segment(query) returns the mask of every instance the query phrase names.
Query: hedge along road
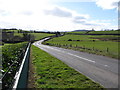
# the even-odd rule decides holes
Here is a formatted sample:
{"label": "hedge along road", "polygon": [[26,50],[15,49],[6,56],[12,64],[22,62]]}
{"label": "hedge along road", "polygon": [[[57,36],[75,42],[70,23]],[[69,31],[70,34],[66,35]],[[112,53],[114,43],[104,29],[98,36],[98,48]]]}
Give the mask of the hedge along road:
{"label": "hedge along road", "polygon": [[45,39],[38,41],[32,44],[47,52],[53,56],[64,62],[64,63],[73,68],[79,72],[85,75],[94,81],[99,83],[105,87],[106,88],[118,88],[118,64],[119,60],[110,58],[103,56],[96,55],[90,54],[83,52],[76,51],[72,50],[66,49],[50,46],[45,45],[41,44],[44,40],[48,39],[49,38],[45,38]]}

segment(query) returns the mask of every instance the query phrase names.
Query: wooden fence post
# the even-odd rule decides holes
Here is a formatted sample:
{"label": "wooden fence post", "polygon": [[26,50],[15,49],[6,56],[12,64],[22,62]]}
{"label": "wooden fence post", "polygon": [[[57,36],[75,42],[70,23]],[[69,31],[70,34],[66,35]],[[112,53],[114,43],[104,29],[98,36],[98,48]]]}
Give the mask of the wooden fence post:
{"label": "wooden fence post", "polygon": [[109,48],[107,48],[107,52],[109,52]]}

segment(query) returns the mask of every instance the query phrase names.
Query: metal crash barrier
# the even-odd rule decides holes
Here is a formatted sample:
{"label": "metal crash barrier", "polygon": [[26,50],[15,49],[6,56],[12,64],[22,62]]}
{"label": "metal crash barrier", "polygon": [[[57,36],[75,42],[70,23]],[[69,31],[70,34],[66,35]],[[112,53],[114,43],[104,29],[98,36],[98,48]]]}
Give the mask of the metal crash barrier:
{"label": "metal crash barrier", "polygon": [[31,46],[30,42],[27,48],[23,59],[20,67],[18,72],[16,74],[14,78],[15,80],[13,87],[14,90],[17,89],[22,88],[26,88],[27,86],[28,73],[29,69],[28,71],[29,67],[29,63],[30,51],[30,44]]}

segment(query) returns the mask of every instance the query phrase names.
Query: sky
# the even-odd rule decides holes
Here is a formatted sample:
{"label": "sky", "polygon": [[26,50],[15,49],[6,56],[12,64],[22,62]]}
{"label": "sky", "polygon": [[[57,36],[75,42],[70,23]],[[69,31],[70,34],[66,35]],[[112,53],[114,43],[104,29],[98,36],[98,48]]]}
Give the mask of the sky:
{"label": "sky", "polygon": [[114,29],[118,29],[118,20],[120,20],[120,19],[118,16],[118,11],[120,10],[118,6],[118,4],[119,0],[0,0],[0,28],[14,28],[26,30],[31,30],[50,31],[64,31],[83,30],[81,29],[89,30],[93,30],[91,29],[97,30]]}

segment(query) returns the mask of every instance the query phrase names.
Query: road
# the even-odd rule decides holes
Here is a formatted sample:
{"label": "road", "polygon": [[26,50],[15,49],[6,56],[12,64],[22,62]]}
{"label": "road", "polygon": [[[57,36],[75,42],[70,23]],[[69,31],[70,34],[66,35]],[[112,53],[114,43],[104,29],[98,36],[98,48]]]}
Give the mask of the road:
{"label": "road", "polygon": [[45,51],[55,57],[62,61],[69,66],[73,68],[79,72],[83,74],[88,77],[94,81],[99,83],[106,88],[118,88],[118,61],[117,59],[113,59],[108,57],[96,55],[83,52],[76,51],[67,49],[59,48],[60,47],[55,47],[51,46],[43,45],[40,43],[47,39],[49,38],[46,38],[46,39],[38,41],[32,44],[34,45]]}

